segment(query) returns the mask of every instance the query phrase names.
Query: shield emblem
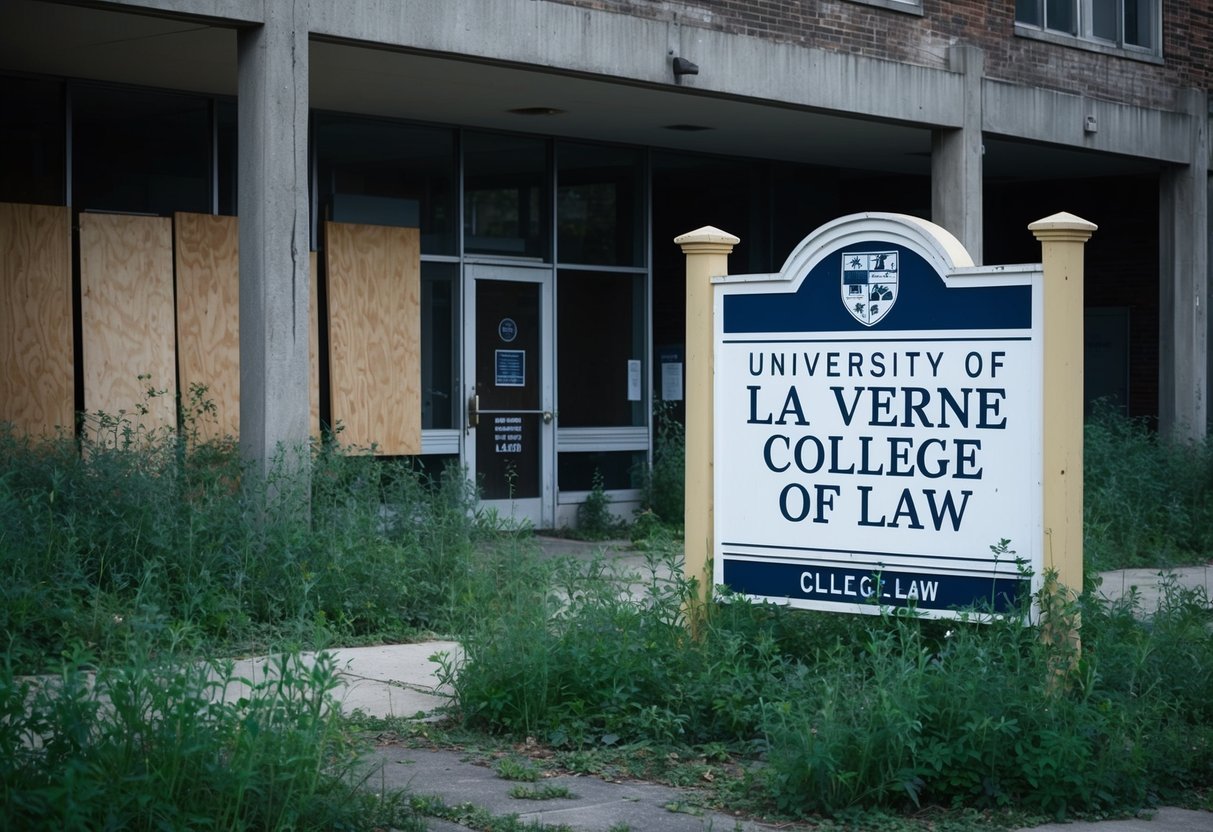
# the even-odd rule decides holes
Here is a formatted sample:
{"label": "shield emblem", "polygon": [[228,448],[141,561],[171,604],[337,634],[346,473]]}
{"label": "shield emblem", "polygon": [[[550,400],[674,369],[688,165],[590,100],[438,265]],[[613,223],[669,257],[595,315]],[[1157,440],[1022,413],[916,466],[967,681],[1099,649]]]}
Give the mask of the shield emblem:
{"label": "shield emblem", "polygon": [[842,253],[841,296],[843,304],[855,319],[866,326],[872,326],[888,314],[897,299],[898,291],[898,251],[880,251],[876,252],[846,252]]}

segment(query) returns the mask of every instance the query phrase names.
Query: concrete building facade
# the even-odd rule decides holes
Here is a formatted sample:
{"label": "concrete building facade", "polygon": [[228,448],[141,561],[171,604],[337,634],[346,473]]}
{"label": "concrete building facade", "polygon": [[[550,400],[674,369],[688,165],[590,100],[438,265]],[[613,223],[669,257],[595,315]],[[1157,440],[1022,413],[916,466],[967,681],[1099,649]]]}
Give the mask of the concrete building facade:
{"label": "concrete building facade", "polygon": [[[309,345],[319,339],[320,419],[336,422],[330,300],[324,288],[311,300],[312,252],[324,267],[327,221],[419,228],[419,390],[422,458],[462,461],[482,483],[486,499],[550,527],[567,523],[598,476],[623,508],[636,498],[635,467],[651,452],[654,405],[677,416],[683,325],[681,255],[671,238],[709,224],[741,237],[730,271],[775,272],[799,239],[825,220],[854,211],[897,211],[932,219],[955,233],[980,264],[1039,260],[1027,223],[1064,209],[1097,223],[1087,260],[1087,393],[1181,436],[1203,437],[1207,422],[1211,59],[1213,12],[1207,0],[1018,0],[1014,3],[930,0],[262,0],[9,0],[0,7],[0,202],[67,206],[75,229],[83,212],[169,215],[184,211],[239,218],[239,435],[250,457],[261,460],[309,435]],[[76,266],[74,327],[79,331],[80,268]],[[313,337],[308,320],[316,305],[323,321]],[[88,403],[77,376],[75,408]]]}

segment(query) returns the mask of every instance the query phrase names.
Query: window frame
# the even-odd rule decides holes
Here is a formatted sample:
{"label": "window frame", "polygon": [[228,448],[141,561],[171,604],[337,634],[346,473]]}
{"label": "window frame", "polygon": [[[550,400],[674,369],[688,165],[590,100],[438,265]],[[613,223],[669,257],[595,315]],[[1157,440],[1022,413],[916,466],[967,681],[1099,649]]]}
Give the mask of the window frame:
{"label": "window frame", "polygon": [[879,7],[891,10],[918,16],[924,16],[922,0],[849,0],[852,2]]}
{"label": "window frame", "polygon": [[1071,6],[1075,22],[1076,33],[1048,28],[1046,24],[1046,0],[1033,0],[1039,24],[1019,20],[1017,9],[1014,28],[1015,35],[1063,45],[1155,63],[1162,63],[1162,0],[1140,0],[1151,4],[1150,14],[1152,33],[1150,46],[1144,46],[1128,43],[1124,39],[1124,0],[1113,0],[1116,4],[1117,36],[1115,41],[1096,36],[1093,31],[1094,14],[1091,0],[1066,0]]}

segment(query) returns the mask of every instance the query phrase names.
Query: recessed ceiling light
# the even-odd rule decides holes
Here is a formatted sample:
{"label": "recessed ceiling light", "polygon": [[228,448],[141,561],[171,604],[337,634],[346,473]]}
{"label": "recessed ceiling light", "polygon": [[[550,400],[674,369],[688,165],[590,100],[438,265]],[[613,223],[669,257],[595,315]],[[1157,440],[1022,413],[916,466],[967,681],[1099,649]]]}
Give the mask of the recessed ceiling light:
{"label": "recessed ceiling light", "polygon": [[558,108],[537,106],[535,107],[524,107],[509,109],[507,112],[518,115],[525,116],[548,116],[564,114],[566,111]]}
{"label": "recessed ceiling light", "polygon": [[705,131],[715,129],[709,126],[690,124],[674,124],[664,126],[664,129],[687,132],[694,132]]}

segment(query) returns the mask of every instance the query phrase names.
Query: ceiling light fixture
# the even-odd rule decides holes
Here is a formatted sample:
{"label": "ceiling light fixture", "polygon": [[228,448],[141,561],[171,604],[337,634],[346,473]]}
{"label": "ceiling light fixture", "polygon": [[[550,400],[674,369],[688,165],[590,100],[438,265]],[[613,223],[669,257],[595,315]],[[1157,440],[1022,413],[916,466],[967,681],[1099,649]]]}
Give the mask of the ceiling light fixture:
{"label": "ceiling light fixture", "polygon": [[510,109],[506,112],[513,114],[523,116],[550,116],[563,114],[567,111],[558,108],[539,106],[533,107],[523,107]]}

